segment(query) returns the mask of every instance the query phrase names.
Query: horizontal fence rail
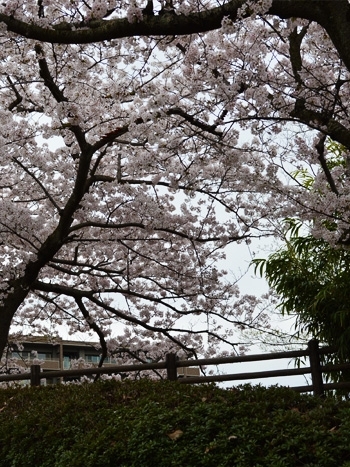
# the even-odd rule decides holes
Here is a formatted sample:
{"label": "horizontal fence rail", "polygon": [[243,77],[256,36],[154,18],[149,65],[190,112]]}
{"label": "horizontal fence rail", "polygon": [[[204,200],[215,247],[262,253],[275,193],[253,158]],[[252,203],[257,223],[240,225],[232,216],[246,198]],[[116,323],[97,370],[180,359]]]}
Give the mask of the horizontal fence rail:
{"label": "horizontal fence rail", "polygon": [[[165,361],[160,362],[129,365],[118,365],[105,367],[83,368],[70,370],[50,371],[41,371],[40,365],[31,365],[31,372],[5,375],[0,376],[0,382],[19,381],[30,380],[31,386],[40,386],[41,379],[52,378],[78,378],[84,376],[96,376],[104,374],[108,375],[133,372],[137,371],[167,369],[167,379],[177,381],[181,384],[190,384],[216,382],[249,380],[311,374],[312,385],[290,387],[297,392],[311,392],[315,395],[322,396],[325,390],[342,389],[350,389],[350,382],[323,383],[323,375],[331,372],[350,369],[350,363],[324,366],[320,364],[320,356],[331,353],[332,349],[328,347],[319,348],[318,341],[313,340],[308,343],[308,349],[301,350],[250,355],[191,360],[178,360],[175,354],[167,354]],[[270,370],[264,371],[204,376],[197,376],[179,377],[176,369],[196,366],[200,368],[212,365],[217,365],[274,360],[299,357],[308,357],[311,366],[301,368]]]}

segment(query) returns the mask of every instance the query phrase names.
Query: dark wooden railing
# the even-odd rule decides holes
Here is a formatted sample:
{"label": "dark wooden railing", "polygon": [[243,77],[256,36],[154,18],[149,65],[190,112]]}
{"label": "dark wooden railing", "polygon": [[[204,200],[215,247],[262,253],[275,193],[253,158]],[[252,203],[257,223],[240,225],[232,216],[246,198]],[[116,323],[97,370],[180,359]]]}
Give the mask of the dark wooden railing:
{"label": "dark wooden railing", "polygon": [[[69,370],[42,372],[40,365],[32,365],[29,373],[13,374],[0,376],[0,382],[30,380],[31,386],[39,386],[42,378],[78,378],[84,376],[95,376],[103,374],[124,374],[137,371],[166,369],[168,380],[177,381],[181,384],[190,384],[214,382],[236,381],[283,377],[297,375],[311,375],[312,384],[290,388],[296,391],[301,392],[311,392],[315,395],[322,396],[326,390],[341,389],[350,389],[350,382],[332,383],[324,383],[323,375],[331,372],[350,369],[350,363],[323,366],[320,362],[320,356],[331,352],[330,348],[319,348],[318,341],[313,340],[308,343],[307,349],[301,350],[272,353],[217,358],[190,360],[178,360],[175,354],[167,354],[165,361],[154,363],[112,366],[97,368],[85,368]],[[233,374],[224,374],[205,376],[178,377],[177,369],[196,366],[200,368],[205,366],[229,364],[284,359],[293,359],[300,357],[308,357],[310,366],[299,368],[291,368]]]}

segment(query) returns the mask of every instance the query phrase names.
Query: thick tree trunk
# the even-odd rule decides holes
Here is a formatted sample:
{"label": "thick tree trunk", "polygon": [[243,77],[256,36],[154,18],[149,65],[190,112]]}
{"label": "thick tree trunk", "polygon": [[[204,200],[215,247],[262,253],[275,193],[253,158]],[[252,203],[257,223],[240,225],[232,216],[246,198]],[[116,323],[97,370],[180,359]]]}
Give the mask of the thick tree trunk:
{"label": "thick tree trunk", "polygon": [[26,282],[24,278],[14,280],[14,283],[11,283],[8,288],[9,292],[5,291],[2,293],[6,296],[2,300],[0,306],[0,355],[3,355],[6,345],[7,345],[9,332],[12,321],[15,314],[20,305],[22,304],[26,297],[30,289],[25,283]]}

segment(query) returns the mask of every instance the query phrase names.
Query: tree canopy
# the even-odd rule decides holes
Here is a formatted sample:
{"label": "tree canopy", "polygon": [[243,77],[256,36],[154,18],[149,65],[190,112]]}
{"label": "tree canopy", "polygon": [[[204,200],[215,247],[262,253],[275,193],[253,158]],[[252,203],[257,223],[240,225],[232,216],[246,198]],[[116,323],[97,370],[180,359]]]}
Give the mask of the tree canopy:
{"label": "tree canopy", "polygon": [[[228,244],[272,234],[282,218],[295,216],[313,222],[313,235],[333,244],[349,244],[349,177],[350,123],[348,114],[350,54],[350,7],[347,0],[233,0],[228,2],[176,0],[157,3],[138,1],[10,1],[1,3],[0,117],[1,164],[0,169],[1,211],[0,221],[1,291],[0,318],[0,352],[5,346],[11,324],[26,324],[46,333],[48,318],[52,325],[66,321],[73,331],[91,329],[98,333],[104,354],[108,349],[104,338],[113,319],[131,326],[120,341],[153,336],[190,352],[203,347],[201,336],[208,335],[213,350],[220,340],[234,345],[234,328],[266,326],[266,315],[257,311],[254,294],[242,298],[220,266]],[[328,138],[344,146],[344,164],[334,166],[329,163]],[[307,166],[315,175],[315,190],[308,190],[292,173]]]}

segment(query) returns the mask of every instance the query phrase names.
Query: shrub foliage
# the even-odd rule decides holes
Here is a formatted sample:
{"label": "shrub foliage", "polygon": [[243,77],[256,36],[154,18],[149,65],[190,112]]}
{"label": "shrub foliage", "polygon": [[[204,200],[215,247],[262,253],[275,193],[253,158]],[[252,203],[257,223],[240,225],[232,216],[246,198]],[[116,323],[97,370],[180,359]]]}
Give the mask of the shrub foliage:
{"label": "shrub foliage", "polygon": [[155,382],[142,380],[137,382],[115,382],[111,381],[79,385],[60,385],[49,387],[0,390],[0,467],[40,466],[45,467],[196,467],[263,466],[284,467],[313,466],[317,467],[350,466],[350,403],[330,398],[320,399],[309,396],[301,396],[289,389],[277,387],[267,388],[246,386],[227,391],[211,385],[192,386],[168,382]]}

